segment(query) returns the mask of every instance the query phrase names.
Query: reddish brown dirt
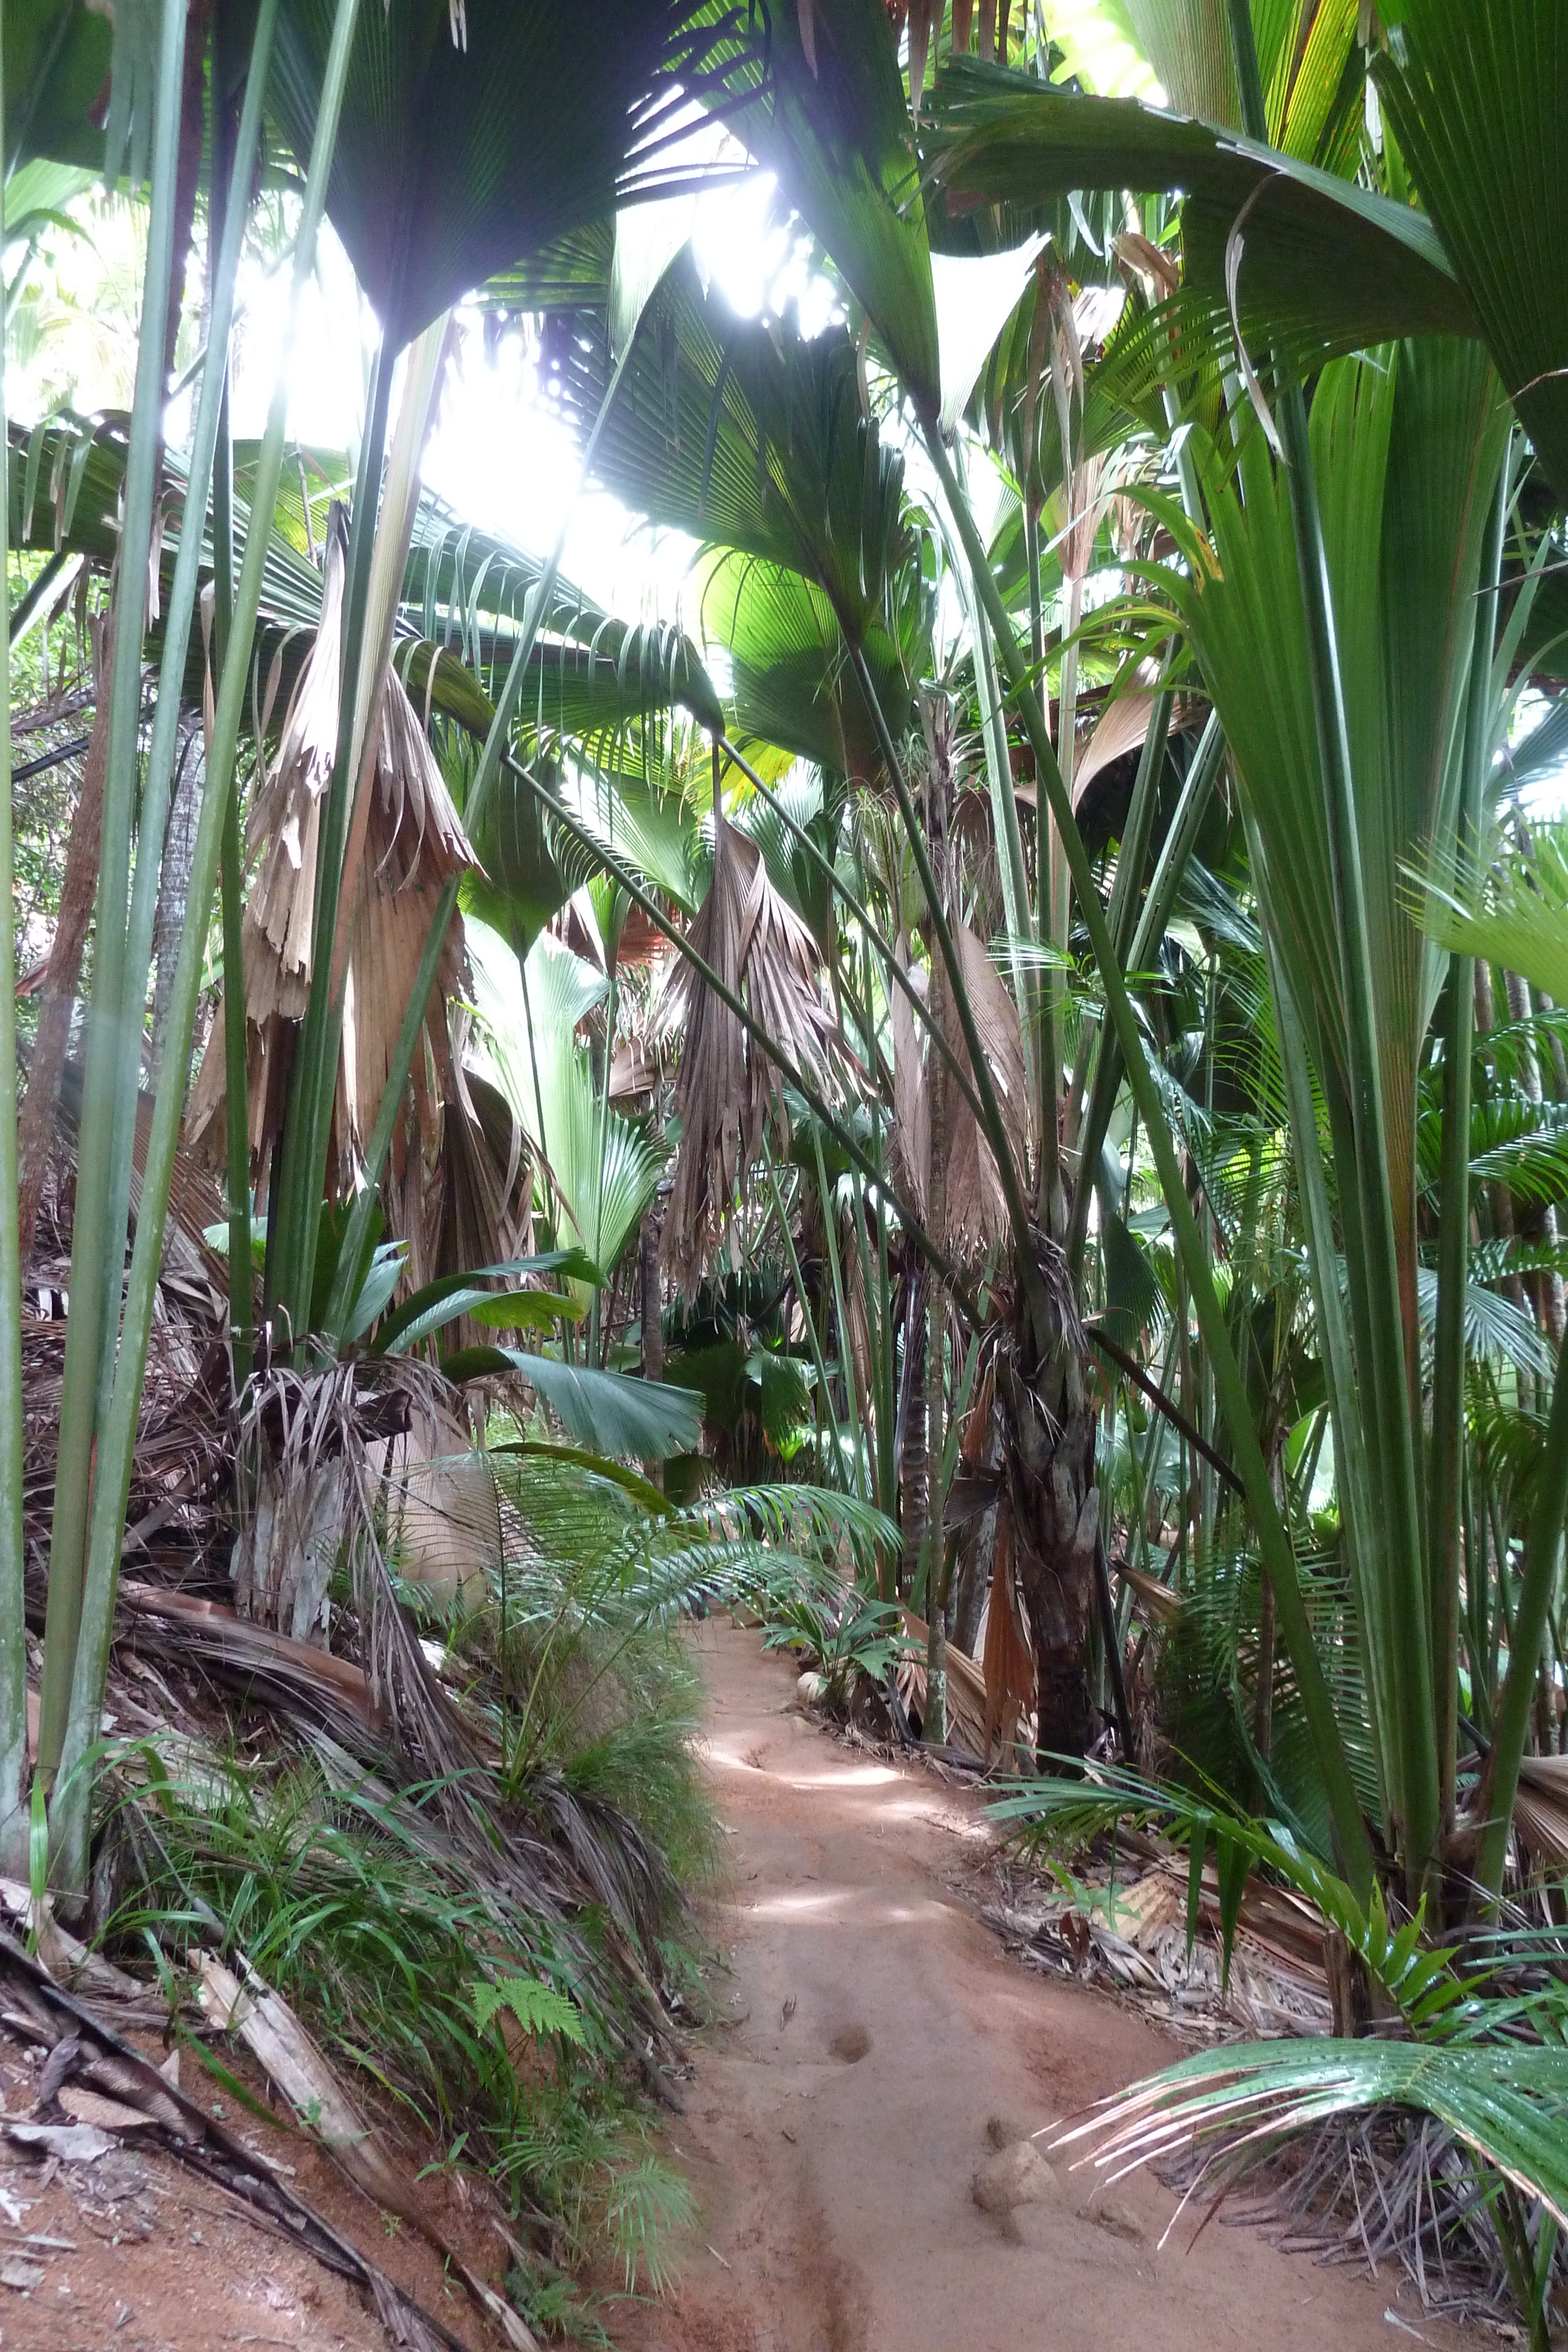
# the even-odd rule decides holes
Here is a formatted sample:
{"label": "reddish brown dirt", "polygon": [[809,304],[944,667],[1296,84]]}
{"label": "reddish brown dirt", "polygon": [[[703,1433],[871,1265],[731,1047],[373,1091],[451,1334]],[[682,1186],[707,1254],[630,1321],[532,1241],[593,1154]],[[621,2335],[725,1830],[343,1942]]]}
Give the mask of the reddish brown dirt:
{"label": "reddish brown dirt", "polygon": [[[130,2133],[124,2148],[89,2166],[42,2166],[8,2149],[0,2156],[0,2348],[11,2352],[212,2352],[221,2347],[300,2347],[300,2352],[385,2352],[386,2335],[357,2287],[332,2273],[227,2194]],[[477,2351],[497,2342],[461,2288],[444,2279],[440,2259],[414,2232],[379,2212],[306,2137],[246,2110],[183,2052],[181,2085],[270,2159],[291,2167],[291,2185],[332,2227]],[[449,2180],[424,2184],[438,2219],[475,2268],[497,2284],[507,2258],[496,2236]],[[32,2105],[32,2075],[20,2043],[0,2033],[0,2091],[11,2114],[25,2114]],[[256,2097],[265,2087],[246,2054],[225,2050],[223,2063]],[[6,2284],[5,2272],[18,2263],[42,2274],[28,2287]],[[412,2173],[434,2153],[409,2143],[399,2151]],[[148,2055],[162,2059],[162,2049],[146,2041]]]}
{"label": "reddish brown dirt", "polygon": [[955,1886],[983,1851],[978,1801],[917,1769],[892,1769],[812,1727],[794,1708],[794,1672],[742,1629],[713,1625],[696,1636],[709,1684],[707,1754],[731,1867],[727,1899],[714,1906],[711,1932],[731,1954],[730,2018],[703,2035],[683,2117],[666,2135],[700,2199],[704,2220],[671,2301],[628,2316],[615,2332],[631,2352],[1241,2352],[1272,2345],[1309,2352],[1395,2352],[1414,2327],[1429,2345],[1454,2347],[1463,2340],[1398,2298],[1392,2278],[1369,2281],[1281,2252],[1253,2231],[1215,2225],[1187,2252],[1190,2225],[1157,2244],[1176,2201],[1146,2176],[1092,2194],[1087,2172],[1060,2170],[1055,2199],[1031,2210],[1019,2244],[971,2200],[970,2176],[988,2153],[987,2120],[1000,2112],[1031,2132],[1179,2054],[1155,2027],[1092,1993],[1031,1975],[1007,1959]]}

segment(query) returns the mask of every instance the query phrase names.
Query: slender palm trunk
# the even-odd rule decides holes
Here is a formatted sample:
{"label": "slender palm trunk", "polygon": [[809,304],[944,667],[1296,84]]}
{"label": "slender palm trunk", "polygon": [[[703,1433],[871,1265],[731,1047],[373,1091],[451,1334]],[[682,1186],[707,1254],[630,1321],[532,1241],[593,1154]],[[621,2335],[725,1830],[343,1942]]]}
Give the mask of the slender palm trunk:
{"label": "slender palm trunk", "polygon": [[[926,1519],[925,1612],[927,1622],[926,1706],[922,1727],[928,1743],[945,1747],[947,1736],[944,1510],[942,1467],[945,1429],[945,1349],[946,1313],[946,1288],[938,1274],[928,1278],[928,1322],[925,1350]],[[934,1231],[943,1235],[946,1223],[947,1071],[938,1056],[933,1055],[929,1076],[931,1160],[929,1175],[929,1203]]]}
{"label": "slender palm trunk", "polygon": [[915,1265],[904,1280],[904,1349],[900,1427],[900,1523],[902,1538],[902,1580],[904,1591],[913,1597],[916,1588],[928,1526],[928,1476],[926,1363],[928,1306],[925,1269]]}

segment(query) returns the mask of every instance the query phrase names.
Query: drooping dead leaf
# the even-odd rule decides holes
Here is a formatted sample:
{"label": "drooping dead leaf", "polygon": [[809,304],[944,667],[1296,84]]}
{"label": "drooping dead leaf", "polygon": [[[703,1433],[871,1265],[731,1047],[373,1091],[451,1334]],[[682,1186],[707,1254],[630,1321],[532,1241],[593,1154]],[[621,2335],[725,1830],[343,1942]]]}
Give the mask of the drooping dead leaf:
{"label": "drooping dead leaf", "polygon": [[1158,695],[1139,689],[1124,693],[1103,709],[1073,768],[1072,794],[1075,809],[1095,776],[1114,761],[1144,745]]}
{"label": "drooping dead leaf", "polygon": [[[1021,1178],[1028,1178],[1030,1134],[1028,1077],[1016,1006],[978,938],[960,919],[952,924],[955,948],[977,1038],[995,1090],[1010,1155]],[[948,1087],[946,1239],[949,1248],[962,1254],[983,1250],[1004,1237],[1008,1227],[1006,1199],[994,1155],[969,1106],[955,1087]],[[937,1013],[944,1033],[963,1066],[970,1062],[944,967],[935,974]]]}
{"label": "drooping dead leaf", "polygon": [[[685,1034],[674,1106],[682,1130],[661,1253],[689,1298],[730,1229],[748,1171],[760,1155],[764,1120],[770,1101],[783,1122],[783,1081],[771,1060],[726,1003],[683,961],[673,978],[667,1001],[672,1025],[684,1019]],[[727,823],[718,802],[716,757],[714,877],[689,933],[694,950],[802,1071],[819,1084],[827,1082],[837,1035],[819,983],[820,951],[810,931],[774,888],[758,846]]]}
{"label": "drooping dead leaf", "polygon": [[[365,746],[346,845],[334,953],[334,981],[343,986],[343,1028],[333,1125],[340,1171],[347,1177],[373,1125],[412,984],[443,887],[476,860],[433,753],[395,667],[388,663]],[[250,1139],[255,1165],[263,1173],[285,1109],[294,1036],[309,1000],[320,834],[337,746],[346,534],[336,509],[327,551],[320,621],[285,719],[277,756],[250,813],[247,854],[260,859],[243,919]],[[455,912],[411,1074],[412,1114],[395,1131],[391,1174],[399,1182],[412,1156],[434,1166],[451,1077],[445,1000],[457,984],[462,961],[462,919]],[[187,1130],[193,1141],[219,1134],[225,1084],[223,1012],[220,1005],[193,1094]],[[410,1279],[423,1279],[426,1251],[414,1250]]]}

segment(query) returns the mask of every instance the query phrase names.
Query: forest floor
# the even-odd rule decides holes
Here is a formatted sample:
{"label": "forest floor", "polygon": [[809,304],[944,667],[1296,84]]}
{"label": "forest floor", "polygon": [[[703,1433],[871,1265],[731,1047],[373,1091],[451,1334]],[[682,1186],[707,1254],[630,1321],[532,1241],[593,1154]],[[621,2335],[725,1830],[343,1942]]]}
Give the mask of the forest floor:
{"label": "forest floor", "polygon": [[1212,2352],[1278,2345],[1298,2352],[1394,2352],[1415,2338],[1446,2348],[1484,2340],[1427,2318],[1388,2273],[1375,2279],[1281,2252],[1256,2230],[1215,2223],[1191,2247],[1196,2213],[1159,2243],[1176,2200],[1145,2174],[1108,2189],[1060,2157],[1049,2196],[1000,2220],[975,2204],[970,2180],[991,2153],[990,2121],[1008,2137],[1033,2133],[1182,2054],[1182,2046],[1113,1999],[1022,1969],[977,1918],[991,1849],[979,1796],[917,1765],[889,1765],[803,1717],[795,1704],[795,1668],[742,1628],[712,1622],[692,1636],[709,1690],[706,1749],[729,1866],[703,1921],[729,1971],[714,1975],[720,2015],[695,2041],[683,2116],[665,2134],[668,2152],[685,2169],[704,2217],[669,2299],[611,2319],[622,2352]]}

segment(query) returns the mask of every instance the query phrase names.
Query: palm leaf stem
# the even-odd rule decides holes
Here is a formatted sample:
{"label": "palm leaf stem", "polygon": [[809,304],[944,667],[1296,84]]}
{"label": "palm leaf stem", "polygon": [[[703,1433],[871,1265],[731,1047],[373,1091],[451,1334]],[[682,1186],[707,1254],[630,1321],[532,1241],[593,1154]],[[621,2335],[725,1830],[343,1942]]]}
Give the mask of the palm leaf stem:
{"label": "palm leaf stem", "polygon": [[922,435],[959,529],[1009,686],[1018,705],[1058,827],[1134,1096],[1162,1182],[1179,1261],[1184,1268],[1258,1536],[1326,1794],[1343,1874],[1364,1902],[1374,1881],[1374,1858],[1346,1751],[1302,1600],[1292,1547],[1274,1495],[1207,1255],[1193,1213],[1160,1091],[1147,1063],[1135,1013],[1112,943],[1093,876],[1031,680],[990,569],[983,541],[956,484],[939,431],[928,419]]}
{"label": "palm leaf stem", "polygon": [[[141,791],[126,964],[128,1003],[146,997],[187,656],[200,584],[202,533],[193,528],[182,531],[167,605],[153,721]],[[248,103],[242,117],[225,214],[225,252],[222,252],[212,289],[209,350],[226,353],[232,326],[246,210],[261,131],[260,92],[266,85],[277,9],[274,0],[258,14],[253,77],[246,83]],[[206,510],[225,401],[227,370],[215,364],[204,373],[185,483],[186,511],[193,517]],[[119,1234],[128,1220],[132,1143],[141,1055],[122,1055],[116,1103],[110,1229]],[[248,1223],[246,1247],[237,1265],[240,1277],[249,1276]],[[99,1420],[108,1403],[107,1360]],[[232,237],[226,236],[230,215],[235,216]]]}
{"label": "palm leaf stem", "polygon": [[[1055,1087],[1047,1080],[1053,1063],[1052,1000],[1036,974],[1026,973],[1017,942],[1040,930],[1031,915],[1027,869],[1007,740],[1005,711],[993,652],[966,585],[967,571],[959,549],[949,544],[953,572],[975,650],[975,669],[993,824],[1000,848],[998,870],[1009,940],[1015,992],[1036,1098],[1038,1126],[1041,1139],[1042,1181],[1046,1161],[1054,1160]],[[1040,638],[1041,625],[1031,604],[1031,643]],[[955,452],[956,464],[962,470],[962,445]],[[1044,653],[1036,653],[1037,672]],[[967,472],[959,474],[967,488]]]}
{"label": "palm leaf stem", "polygon": [[740,1024],[861,1173],[882,1190],[898,1214],[903,1229],[930,1265],[941,1274],[962,1309],[971,1320],[980,1320],[978,1306],[967,1284],[908,1202],[873,1162],[782,1045],[719,977],[626,866],[595,837],[532,772],[511,761],[513,771],[543,807],[625,891],[632,901]]}
{"label": "palm leaf stem", "polygon": [[106,774],[95,919],[93,990],[78,1140],[68,1324],[58,1428],[38,1753],[45,1780],[53,1775],[64,1735],[80,1618],[93,1474],[92,1450],[101,1423],[105,1367],[112,1368],[123,1272],[125,1227],[111,1231],[116,1114],[121,1066],[140,1046],[144,1007],[131,1008],[125,1002],[127,911],[150,541],[157,482],[163,391],[164,328],[172,268],[174,197],[186,11],[173,0],[165,0],[161,15],[154,118],[152,203],[116,593]]}
{"label": "palm leaf stem", "polygon": [[[231,793],[247,673],[282,462],[291,362],[303,287],[313,270],[360,0],[338,0],[295,251],[290,300],[238,588],[231,646],[218,697],[172,1001],[167,1045],[148,1144],[120,1347],[92,1493],[90,1544],[59,1769],[49,1816],[51,1875],[73,1895],[85,1887],[92,1788],[89,1763],[98,1743],[132,1458],[161,1263],[169,1191],[183,1109],[189,1054],[227,799]],[[229,226],[241,225],[235,205]]]}
{"label": "palm leaf stem", "polygon": [[1358,1407],[1354,1353],[1339,1276],[1330,1197],[1301,1023],[1277,945],[1280,934],[1269,899],[1268,871],[1255,819],[1244,810],[1249,863],[1262,918],[1261,927],[1278,1028],[1284,1084],[1315,1313],[1322,1344],[1342,1527],[1367,1685],[1375,1702],[1368,1710],[1368,1728],[1384,1809],[1384,1836],[1391,1832],[1401,1793],[1389,1779],[1390,1767],[1399,1761],[1385,1753],[1385,1727],[1393,1723],[1388,1651],[1397,1630],[1386,1628],[1368,1571],[1367,1549],[1374,1524],[1364,1428]]}
{"label": "palm leaf stem", "polygon": [[[49,597],[67,565],[73,562],[72,551],[63,545],[50,557],[30,586],[19,599],[14,612],[10,611],[7,593],[7,645],[13,649],[25,637],[35,616]],[[5,521],[8,530],[8,511]]]}
{"label": "palm leaf stem", "polygon": [[776,1165],[770,1153],[765,1151],[765,1167],[774,1207],[783,1238],[791,1275],[806,1327],[818,1384],[818,1392],[827,1411],[832,1440],[836,1480],[842,1484],[842,1448],[841,1431],[829,1381],[825,1358],[779,1184]]}
{"label": "palm leaf stem", "polygon": [[[1108,926],[1123,971],[1137,969],[1128,959],[1138,915],[1136,894],[1141,885],[1152,835],[1159,775],[1163,768],[1175,691],[1163,688],[1152,713],[1141,753],[1107,913]],[[1099,1046],[1094,1076],[1098,1082],[1100,1064],[1114,1060],[1108,1040],[1103,1036],[1098,1015],[1085,1015],[1062,1123],[1068,1139],[1082,1132],[1080,1119],[1091,1059]],[[1114,1101],[1105,1102],[1105,1118],[1089,1150],[1079,1153],[1080,1180],[1069,1215],[1067,1244],[1071,1265],[1080,1265],[1087,1224],[1087,1201],[1080,1210],[1082,1170],[1094,1167]],[[1096,1106],[1103,1089],[1097,1083],[1091,1102]]]}
{"label": "palm leaf stem", "polygon": [[[27,1830],[22,1808],[22,1783],[26,1759],[26,1708],[24,1593],[24,1433],[21,1349],[21,1282],[16,1070],[14,859],[10,724],[0,739],[0,1869],[18,1875],[26,1855]],[[9,713],[9,642],[8,502],[0,503],[0,614],[5,642],[0,650],[0,693]],[[0,336],[0,443],[6,435],[3,340]],[[0,121],[4,121],[4,35],[0,27]]]}
{"label": "palm leaf stem", "polygon": [[290,1079],[283,1136],[276,1268],[268,1266],[276,1295],[266,1302],[269,1317],[275,1307],[287,1325],[291,1347],[300,1347],[307,1336],[319,1204],[318,1194],[336,1074],[336,1055],[328,1054],[332,1022],[330,998],[345,843],[358,765],[361,670],[363,660],[371,566],[379,510],[394,359],[383,334],[373,363],[367,425],[356,482],[344,584],[339,724],[332,772],[322,815],[315,885],[310,987]]}
{"label": "palm leaf stem", "polygon": [[[444,886],[428,931],[392,1057],[350,1213],[324,1320],[323,1341],[329,1352],[336,1351],[350,1310],[353,1269],[361,1263],[384,1168],[435,975],[456,908],[461,875],[454,875]],[[496,706],[464,811],[465,831],[475,839],[507,755],[510,733],[540,630],[551,604],[570,518],[563,522],[551,553],[529,595],[508,673]],[[580,479],[586,481],[635,343],[633,334],[615,365],[584,448]],[[545,1147],[540,1107],[540,1144]]]}
{"label": "palm leaf stem", "polygon": [[836,1205],[827,1177],[820,1128],[814,1125],[811,1129],[820,1204],[828,1255],[838,1336],[838,1356],[854,1453],[857,1491],[870,1495],[865,1441],[865,1415],[856,1393],[854,1356],[838,1238]]}
{"label": "palm leaf stem", "polygon": [[[903,992],[915,1016],[938,1051],[977,1121],[982,1118],[978,1098],[959,1057],[942,1031],[926,1001],[917,992],[886,937],[866,908],[809,834],[789,814],[778,796],[727,739],[721,738],[720,750],[767,801],[792,837],[822,875],[860,925],[864,938],[876,950],[885,971]],[[873,1041],[867,1031],[868,1066]],[[871,998],[865,999],[868,1014]]]}
{"label": "palm leaf stem", "polygon": [[[1454,1824],[1457,1767],[1459,1588],[1462,1557],[1462,1483],[1465,1440],[1465,1308],[1469,1273],[1471,1085],[1474,1024],[1474,957],[1456,950],[1449,957],[1448,1020],[1444,1041],[1437,1308],[1432,1381],[1428,1553],[1433,1684],[1439,1777],[1439,1833],[1446,1838]],[[1494,509],[1488,570],[1476,612],[1465,715],[1461,799],[1457,824],[1456,855],[1461,873],[1471,860],[1479,838],[1491,748],[1492,671],[1497,600],[1505,545],[1511,467],[1505,456]]]}
{"label": "palm leaf stem", "polygon": [[[1128,973],[1148,971],[1175,908],[1176,897],[1224,758],[1225,740],[1217,716],[1211,715],[1186,777],[1125,957],[1118,967]],[[1082,1171],[1094,1168],[1108,1129],[1124,1068],[1115,1031],[1101,1028],[1087,1113],[1078,1139],[1080,1179],[1074,1196],[1066,1247],[1075,1280],[1082,1268],[1092,1187],[1083,1181]]]}
{"label": "palm leaf stem", "polygon": [[[220,880],[225,980],[224,992],[229,1308],[232,1386],[237,1400],[249,1381],[254,1359],[255,1271],[252,1257],[246,1017],[243,981],[244,856],[241,838],[239,782],[236,770],[225,812]],[[235,594],[234,488],[231,389],[225,341],[225,371],[214,464],[212,498],[214,590],[212,641],[214,695],[222,677],[233,620]],[[225,241],[234,142],[228,102],[227,12],[214,12],[213,37],[211,234],[221,248]]]}
{"label": "palm leaf stem", "polygon": [[[596,1163],[593,1229],[591,1255],[596,1265],[602,1264],[606,1143],[608,1131],[610,1087],[619,998],[619,960],[612,960],[610,968],[603,1055],[596,1118],[595,1157]],[[595,1286],[591,1301],[586,1359],[591,1365],[600,1361],[601,1294]]]}
{"label": "palm leaf stem", "polygon": [[[1377,1446],[1384,1574],[1404,1619],[1404,1637],[1394,1643],[1392,1659],[1404,1793],[1400,1827],[1410,1898],[1418,1898],[1435,1864],[1439,1822],[1439,1780],[1431,1666],[1430,1619],[1418,1492],[1417,1409],[1406,1357],[1367,918],[1346,719],[1327,561],[1304,396],[1298,383],[1281,390],[1279,415],[1301,586],[1313,707],[1322,781],[1345,1024],[1352,1168],[1360,1217],[1360,1262],[1369,1348],[1358,1365],[1370,1401]],[[1244,128],[1250,137],[1267,142],[1268,129],[1249,0],[1227,0]]]}
{"label": "palm leaf stem", "polygon": [[[891,1444],[895,1410],[892,1355],[894,1319],[885,1265],[876,1264],[866,1232],[867,1197],[864,1180],[857,1177],[853,1189],[853,1213],[856,1252],[867,1308],[870,1378],[874,1404],[874,1454],[872,1457],[872,1498],[891,1517],[896,1509],[896,1480]],[[875,1137],[879,1159],[882,1155],[880,1129]],[[933,1222],[940,1227],[943,1221],[933,1214]]]}

